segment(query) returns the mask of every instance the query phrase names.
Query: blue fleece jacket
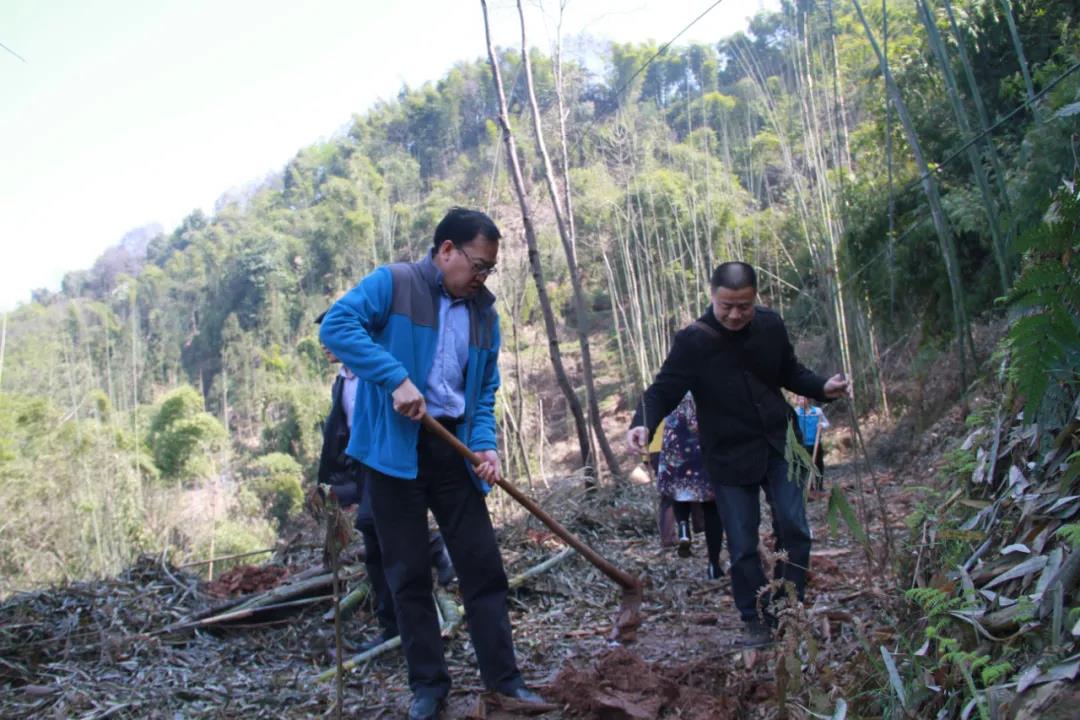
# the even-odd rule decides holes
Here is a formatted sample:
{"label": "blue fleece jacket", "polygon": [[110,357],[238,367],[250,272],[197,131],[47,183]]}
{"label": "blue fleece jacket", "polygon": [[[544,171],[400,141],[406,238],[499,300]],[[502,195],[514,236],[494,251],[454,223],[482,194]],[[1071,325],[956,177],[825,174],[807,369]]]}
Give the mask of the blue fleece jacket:
{"label": "blue fleece jacket", "polygon": [[[424,394],[437,343],[441,274],[430,256],[419,262],[387,265],[376,269],[331,307],[321,322],[320,339],[358,378],[354,422],[347,453],[371,468],[393,477],[413,480],[417,475],[417,441],[420,424],[394,412],[391,394],[407,377]],[[494,396],[500,382],[497,359],[500,342],[499,324],[492,294],[485,288],[467,301],[470,328],[465,388],[465,416],[456,433],[474,452],[497,449]],[[486,493],[490,486],[473,474],[477,486]]]}

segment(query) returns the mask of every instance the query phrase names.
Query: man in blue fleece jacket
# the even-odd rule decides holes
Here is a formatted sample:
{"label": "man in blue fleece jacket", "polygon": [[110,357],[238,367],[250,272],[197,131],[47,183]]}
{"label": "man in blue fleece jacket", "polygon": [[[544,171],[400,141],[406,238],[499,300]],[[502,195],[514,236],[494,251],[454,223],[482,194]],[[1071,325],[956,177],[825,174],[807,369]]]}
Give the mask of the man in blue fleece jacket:
{"label": "man in blue fleece jacket", "polygon": [[[500,232],[491,219],[480,211],[453,208],[435,229],[431,253],[420,262],[392,264],[376,269],[329,309],[319,331],[321,342],[359,378],[355,398],[355,424],[364,431],[351,433],[347,453],[363,465],[388,583],[392,591],[413,695],[409,718],[438,718],[451,686],[434,606],[427,550],[427,512],[429,507],[438,523],[458,574],[469,630],[483,682],[488,689],[528,702],[543,702],[525,686],[516,662],[506,601],[507,580],[484,497],[500,473],[493,400],[499,384],[497,361],[500,337],[493,295],[483,285],[495,270]],[[485,461],[474,469],[419,422],[425,411],[449,429]]]}

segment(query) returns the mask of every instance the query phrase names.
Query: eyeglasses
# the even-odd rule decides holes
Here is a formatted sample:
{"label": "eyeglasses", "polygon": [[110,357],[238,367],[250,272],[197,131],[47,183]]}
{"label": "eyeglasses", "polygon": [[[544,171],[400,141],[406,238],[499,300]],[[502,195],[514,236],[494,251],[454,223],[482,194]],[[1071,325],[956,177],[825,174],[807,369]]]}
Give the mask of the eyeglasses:
{"label": "eyeglasses", "polygon": [[482,261],[474,259],[464,248],[455,246],[455,248],[465,256],[471,265],[471,272],[477,277],[485,278],[495,274],[497,272],[497,268],[494,263],[486,263]]}

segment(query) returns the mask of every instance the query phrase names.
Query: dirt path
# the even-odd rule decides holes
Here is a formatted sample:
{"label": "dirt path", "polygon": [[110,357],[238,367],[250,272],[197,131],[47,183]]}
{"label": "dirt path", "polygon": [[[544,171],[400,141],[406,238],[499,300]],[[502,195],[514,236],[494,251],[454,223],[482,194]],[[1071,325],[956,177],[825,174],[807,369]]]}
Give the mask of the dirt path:
{"label": "dirt path", "polygon": [[[647,571],[651,584],[646,594],[645,619],[636,642],[623,648],[607,641],[603,632],[609,627],[605,612],[615,607],[618,595],[594,572],[579,562],[572,574],[582,589],[563,588],[559,626],[538,625],[534,602],[556,589],[541,584],[518,592],[513,601],[515,634],[527,680],[562,709],[544,714],[544,718],[677,718],[774,717],[780,692],[774,668],[788,655],[799,655],[805,664],[807,639],[813,637],[818,653],[800,678],[804,683],[819,682],[818,695],[827,699],[833,670],[851,654],[856,623],[875,639],[893,632],[880,611],[887,589],[896,583],[868,569],[866,555],[842,524],[836,534],[830,534],[827,519],[828,497],[813,497],[807,507],[814,538],[805,612],[788,618],[775,647],[747,653],[738,646],[742,626],[731,597],[729,580],[707,581],[702,536],[695,537],[693,558],[681,559],[670,549],[661,549],[652,516],[653,490],[648,486],[630,486],[612,494],[611,518],[579,517],[570,523],[607,557],[635,572]],[[834,459],[827,481],[838,484],[858,512],[857,491],[861,479],[866,507],[875,507],[870,481],[862,464]],[[523,717],[527,715],[476,700],[476,687],[457,688],[452,698],[447,718]],[[896,483],[893,474],[876,468],[876,476],[890,510],[894,534],[899,538],[912,497]],[[870,521],[871,539],[876,542],[882,538],[881,522]],[[771,543],[767,510],[760,529],[767,545]],[[786,678],[788,696],[797,695]]]}

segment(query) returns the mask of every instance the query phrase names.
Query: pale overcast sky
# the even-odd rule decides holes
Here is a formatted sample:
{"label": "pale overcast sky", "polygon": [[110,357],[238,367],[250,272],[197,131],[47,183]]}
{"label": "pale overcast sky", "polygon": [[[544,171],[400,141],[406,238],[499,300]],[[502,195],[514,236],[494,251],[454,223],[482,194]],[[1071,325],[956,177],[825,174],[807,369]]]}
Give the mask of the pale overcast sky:
{"label": "pale overcast sky", "polygon": [[[210,212],[221,193],[280,169],[301,147],[332,135],[376,100],[394,98],[403,85],[413,87],[442,76],[453,63],[486,56],[479,0],[364,1],[360,0],[5,0],[0,3],[0,42],[26,62],[0,47],[0,311],[28,300],[33,287],[57,289],[64,272],[86,268],[130,229],[156,221],[169,231],[196,206]],[[583,33],[602,40],[667,42],[715,0],[568,0],[563,35]],[[677,42],[713,42],[745,27],[747,18],[761,9],[777,7],[779,0],[723,0]],[[520,43],[516,4],[507,0],[489,2],[496,45],[516,47]],[[532,1],[529,32],[533,46],[550,48],[558,2],[544,3],[545,16]]]}

